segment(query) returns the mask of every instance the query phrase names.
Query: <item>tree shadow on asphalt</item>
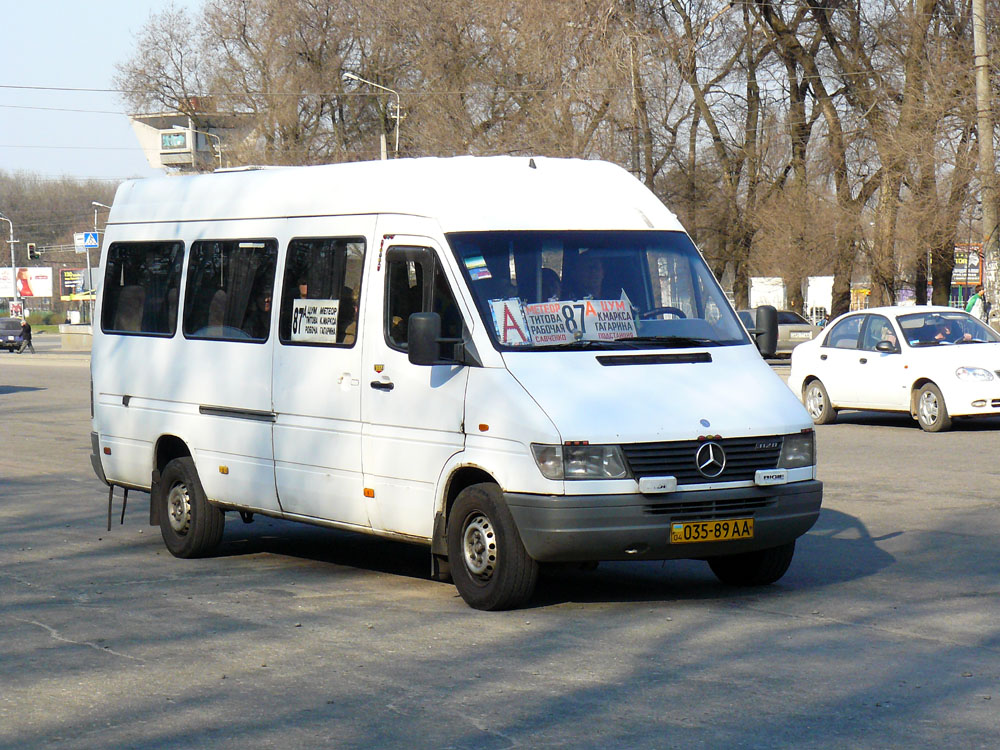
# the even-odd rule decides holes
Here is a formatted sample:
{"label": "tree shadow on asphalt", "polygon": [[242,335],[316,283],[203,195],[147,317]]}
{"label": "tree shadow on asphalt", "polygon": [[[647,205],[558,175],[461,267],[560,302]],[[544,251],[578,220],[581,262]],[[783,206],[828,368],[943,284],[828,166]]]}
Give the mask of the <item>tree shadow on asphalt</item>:
{"label": "tree shadow on asphalt", "polygon": [[0,385],[0,395],[4,395],[25,392],[41,391],[46,389],[41,387],[26,386]]}

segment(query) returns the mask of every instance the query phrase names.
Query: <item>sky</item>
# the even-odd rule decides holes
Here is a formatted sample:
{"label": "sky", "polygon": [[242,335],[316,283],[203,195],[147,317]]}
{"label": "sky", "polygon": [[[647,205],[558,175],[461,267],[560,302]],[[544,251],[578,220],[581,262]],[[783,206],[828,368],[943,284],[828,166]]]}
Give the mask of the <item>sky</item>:
{"label": "sky", "polygon": [[[137,142],[125,113],[126,105],[117,93],[106,91],[114,87],[115,66],[133,56],[137,35],[152,15],[172,5],[169,0],[32,0],[0,0],[0,27],[3,31],[0,41],[0,170],[10,173],[24,171],[51,179],[65,177],[114,180],[163,174],[161,170],[151,168]],[[174,0],[175,7],[197,10],[203,5],[197,0]],[[45,89],[97,89],[86,91],[43,90]]]}

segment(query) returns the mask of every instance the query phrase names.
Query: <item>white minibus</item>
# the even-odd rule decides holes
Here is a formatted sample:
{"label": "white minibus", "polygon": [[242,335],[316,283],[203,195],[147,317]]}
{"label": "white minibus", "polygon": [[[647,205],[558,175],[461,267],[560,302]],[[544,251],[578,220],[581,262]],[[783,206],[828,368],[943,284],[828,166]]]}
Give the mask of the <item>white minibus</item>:
{"label": "white minibus", "polygon": [[745,330],[708,266],[673,214],[635,177],[606,162],[534,157],[456,157],[240,170],[130,181],[118,188],[104,238],[92,354],[93,466],[109,486],[150,492],[150,517],[171,553],[182,558],[210,555],[221,543],[226,513],[259,514],[418,543],[429,548],[432,576],[452,579],[468,605],[482,610],[522,607],[532,595],[541,564],[702,558],[725,585],[770,584],[786,573],[798,538],[812,526],[820,512],[822,485],[816,479],[814,431],[804,408],[761,356],[750,335],[773,339],[773,322]]}

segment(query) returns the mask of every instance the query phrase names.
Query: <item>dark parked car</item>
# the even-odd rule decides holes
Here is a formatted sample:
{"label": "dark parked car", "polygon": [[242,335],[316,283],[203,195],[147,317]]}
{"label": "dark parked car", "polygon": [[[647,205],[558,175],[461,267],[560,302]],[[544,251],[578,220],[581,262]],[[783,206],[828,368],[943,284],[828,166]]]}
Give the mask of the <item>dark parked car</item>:
{"label": "dark parked car", "polygon": [[22,340],[21,330],[22,324],[19,319],[11,318],[4,318],[0,320],[0,347],[7,349],[10,352],[16,351],[21,346]]}

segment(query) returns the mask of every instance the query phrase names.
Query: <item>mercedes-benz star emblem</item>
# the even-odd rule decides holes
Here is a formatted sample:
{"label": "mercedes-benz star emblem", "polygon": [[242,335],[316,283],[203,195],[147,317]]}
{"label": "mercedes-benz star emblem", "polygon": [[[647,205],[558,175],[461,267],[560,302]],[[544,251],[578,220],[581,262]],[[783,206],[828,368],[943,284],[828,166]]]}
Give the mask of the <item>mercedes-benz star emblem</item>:
{"label": "mercedes-benz star emblem", "polygon": [[701,474],[707,478],[715,478],[722,474],[725,468],[726,462],[726,458],[725,453],[721,445],[715,442],[708,442],[699,447],[695,457],[695,463],[698,470]]}

